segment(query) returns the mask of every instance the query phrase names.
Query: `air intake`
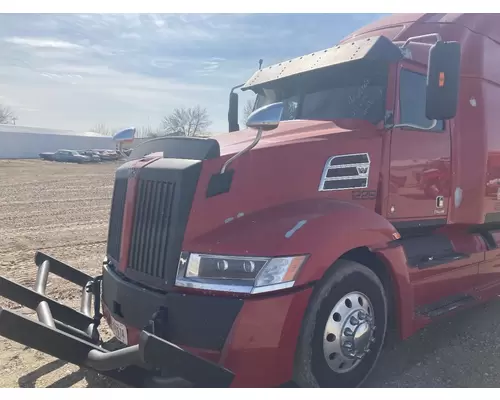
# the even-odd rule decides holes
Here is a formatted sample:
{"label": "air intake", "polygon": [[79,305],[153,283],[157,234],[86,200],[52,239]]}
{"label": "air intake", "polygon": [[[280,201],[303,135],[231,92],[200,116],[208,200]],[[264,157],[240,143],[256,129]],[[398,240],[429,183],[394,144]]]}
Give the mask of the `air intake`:
{"label": "air intake", "polygon": [[326,162],[319,187],[319,191],[323,191],[346,190],[367,188],[370,169],[370,159],[368,153],[353,154],[332,156]]}

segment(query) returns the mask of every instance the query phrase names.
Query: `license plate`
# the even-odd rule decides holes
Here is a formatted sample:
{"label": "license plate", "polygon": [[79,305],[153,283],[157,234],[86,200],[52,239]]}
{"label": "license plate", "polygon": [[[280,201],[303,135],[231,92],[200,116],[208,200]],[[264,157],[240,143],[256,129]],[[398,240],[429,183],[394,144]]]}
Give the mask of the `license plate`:
{"label": "license plate", "polygon": [[127,330],[125,326],[121,323],[117,321],[112,317],[110,317],[110,326],[112,331],[117,339],[124,344],[128,344]]}

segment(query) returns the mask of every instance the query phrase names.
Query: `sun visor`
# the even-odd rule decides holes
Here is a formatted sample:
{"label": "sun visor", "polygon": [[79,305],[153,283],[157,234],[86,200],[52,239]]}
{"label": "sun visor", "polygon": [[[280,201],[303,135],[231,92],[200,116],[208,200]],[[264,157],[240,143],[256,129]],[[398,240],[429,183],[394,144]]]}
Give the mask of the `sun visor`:
{"label": "sun visor", "polygon": [[316,52],[270,66],[257,71],[245,84],[241,90],[247,90],[264,84],[269,82],[300,75],[309,72],[326,68],[345,63],[361,60],[383,61],[389,63],[396,62],[400,60],[403,56],[399,48],[387,38],[383,36],[374,36],[368,38],[360,39],[344,43],[328,49]]}

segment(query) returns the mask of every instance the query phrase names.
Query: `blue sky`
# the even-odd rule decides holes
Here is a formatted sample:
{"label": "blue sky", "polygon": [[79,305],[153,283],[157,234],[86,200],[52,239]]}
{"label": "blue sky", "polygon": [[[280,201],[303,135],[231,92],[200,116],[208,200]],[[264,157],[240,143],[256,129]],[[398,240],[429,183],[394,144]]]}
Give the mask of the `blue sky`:
{"label": "blue sky", "polygon": [[160,14],[0,14],[0,103],[11,107],[19,118],[18,125],[87,131],[99,122],[116,129],[132,126],[158,126],[163,116],[169,114],[174,107],[199,105],[207,108],[213,123],[209,130],[213,132],[227,131],[227,103],[230,88],[247,80],[257,68],[259,58],[263,58],[264,66],[332,46],[352,31],[381,17],[377,14]]}

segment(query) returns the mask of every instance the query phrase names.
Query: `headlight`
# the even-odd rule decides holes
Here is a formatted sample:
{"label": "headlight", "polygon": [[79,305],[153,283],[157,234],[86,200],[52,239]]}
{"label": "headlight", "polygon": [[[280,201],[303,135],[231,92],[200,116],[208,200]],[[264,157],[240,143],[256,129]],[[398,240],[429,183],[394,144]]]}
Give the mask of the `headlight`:
{"label": "headlight", "polygon": [[259,293],[292,287],[298,272],[308,256],[279,257],[275,258],[227,256],[219,255],[208,255],[182,252],[180,259],[176,281],[176,286],[187,287],[219,291],[245,293]]}

